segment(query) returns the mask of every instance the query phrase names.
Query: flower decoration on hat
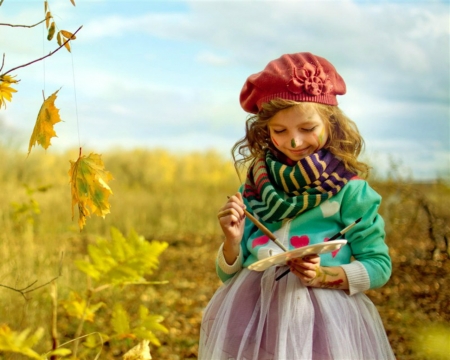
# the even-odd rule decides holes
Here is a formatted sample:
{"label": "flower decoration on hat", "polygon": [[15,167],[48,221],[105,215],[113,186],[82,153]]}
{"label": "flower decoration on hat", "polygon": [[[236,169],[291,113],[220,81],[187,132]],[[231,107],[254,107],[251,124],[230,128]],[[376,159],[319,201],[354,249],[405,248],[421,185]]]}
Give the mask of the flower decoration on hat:
{"label": "flower decoration on hat", "polygon": [[321,66],[316,66],[310,63],[306,63],[300,68],[293,68],[293,76],[287,84],[287,89],[291,92],[295,94],[299,94],[303,93],[308,94],[313,96],[317,96],[327,94],[332,90],[333,86],[331,82]]}

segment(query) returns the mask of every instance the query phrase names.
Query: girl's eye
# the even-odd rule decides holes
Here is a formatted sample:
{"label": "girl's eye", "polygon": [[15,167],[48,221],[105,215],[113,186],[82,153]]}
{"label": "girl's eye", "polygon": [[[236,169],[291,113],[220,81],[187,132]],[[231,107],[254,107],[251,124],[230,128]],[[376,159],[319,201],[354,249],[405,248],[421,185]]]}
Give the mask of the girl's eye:
{"label": "girl's eye", "polygon": [[275,130],[274,128],[273,132],[276,134],[279,134],[285,131],[284,129],[282,130]]}
{"label": "girl's eye", "polygon": [[314,127],[306,129],[307,128],[301,129],[304,131],[309,132],[313,132],[316,128],[316,126],[314,126]]}

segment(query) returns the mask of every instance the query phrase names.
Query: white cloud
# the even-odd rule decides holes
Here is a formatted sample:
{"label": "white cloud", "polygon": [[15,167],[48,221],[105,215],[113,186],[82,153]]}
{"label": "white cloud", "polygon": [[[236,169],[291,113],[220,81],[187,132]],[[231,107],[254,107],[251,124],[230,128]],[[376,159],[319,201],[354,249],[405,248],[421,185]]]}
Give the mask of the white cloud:
{"label": "white cloud", "polygon": [[223,56],[218,55],[208,51],[204,51],[200,53],[199,53],[197,57],[197,61],[201,63],[203,63],[215,66],[222,66],[227,65],[230,63],[229,59]]}

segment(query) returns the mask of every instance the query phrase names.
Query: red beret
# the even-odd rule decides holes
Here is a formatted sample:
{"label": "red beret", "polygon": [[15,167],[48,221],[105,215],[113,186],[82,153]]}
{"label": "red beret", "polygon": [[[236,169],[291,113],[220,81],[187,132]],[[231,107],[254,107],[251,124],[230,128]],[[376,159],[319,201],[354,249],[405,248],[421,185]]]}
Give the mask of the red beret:
{"label": "red beret", "polygon": [[306,102],[313,102],[331,105],[338,105],[336,95],[343,95],[346,91],[346,86],[344,81],[330,62],[321,57],[306,52],[304,53],[286,54],[275,60],[268,63],[264,70],[248,77],[241,91],[240,98],[240,102],[243,109],[248,112],[256,114],[260,110],[262,104],[276,98]]}

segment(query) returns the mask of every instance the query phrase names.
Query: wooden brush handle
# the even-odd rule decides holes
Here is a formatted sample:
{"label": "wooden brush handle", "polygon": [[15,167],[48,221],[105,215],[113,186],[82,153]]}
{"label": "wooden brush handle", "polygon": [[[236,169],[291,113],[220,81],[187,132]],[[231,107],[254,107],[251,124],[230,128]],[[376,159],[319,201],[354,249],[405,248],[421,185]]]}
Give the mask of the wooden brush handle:
{"label": "wooden brush handle", "polygon": [[260,222],[250,213],[245,209],[244,210],[245,214],[258,228],[274,242],[284,251],[288,251],[288,249],[282,244],[279,241],[273,233],[268,229]]}

